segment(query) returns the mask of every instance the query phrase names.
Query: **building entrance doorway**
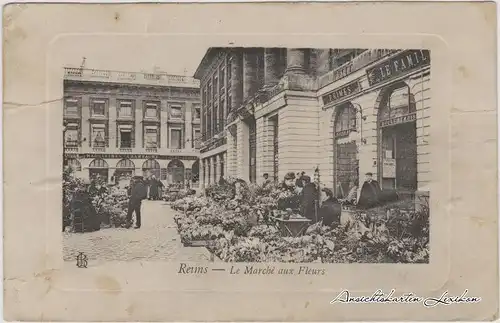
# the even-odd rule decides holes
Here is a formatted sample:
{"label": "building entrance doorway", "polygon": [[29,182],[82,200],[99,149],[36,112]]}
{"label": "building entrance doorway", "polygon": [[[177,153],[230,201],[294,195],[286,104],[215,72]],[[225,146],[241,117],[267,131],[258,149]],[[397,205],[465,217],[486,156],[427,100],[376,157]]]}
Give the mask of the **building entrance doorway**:
{"label": "building entrance doorway", "polygon": [[378,165],[379,179],[382,189],[389,190],[396,190],[400,193],[412,193],[416,191],[418,186],[417,175],[417,145],[416,122],[416,110],[414,97],[408,85],[402,81],[389,87],[382,93],[378,119],[378,131],[379,142]]}
{"label": "building entrance doorway", "polygon": [[169,184],[173,184],[182,185],[184,184],[184,165],[180,160],[176,159],[175,159],[171,161],[170,161],[167,167],[168,181]]}
{"label": "building entrance doorway", "polygon": [[416,122],[410,122],[382,128],[382,189],[395,189],[399,191],[415,191],[417,188],[417,153],[416,126]]}

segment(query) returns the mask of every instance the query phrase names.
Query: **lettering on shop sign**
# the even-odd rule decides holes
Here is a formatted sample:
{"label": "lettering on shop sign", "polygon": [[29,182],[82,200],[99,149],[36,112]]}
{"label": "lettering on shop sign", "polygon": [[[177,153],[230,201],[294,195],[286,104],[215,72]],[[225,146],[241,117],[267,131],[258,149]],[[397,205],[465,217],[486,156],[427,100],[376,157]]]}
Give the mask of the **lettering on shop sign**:
{"label": "lettering on shop sign", "polygon": [[409,50],[401,52],[401,53],[390,58],[386,61],[366,70],[369,85],[371,86],[396,77],[416,69],[430,64],[430,50]]}
{"label": "lettering on shop sign", "polygon": [[385,127],[397,124],[415,121],[416,119],[416,114],[414,113],[410,114],[409,114],[392,118],[385,120],[380,121],[380,127]]}
{"label": "lettering on shop sign", "polygon": [[361,86],[358,80],[356,80],[330,92],[322,96],[323,104],[326,105],[337,102],[343,98],[361,91]]}
{"label": "lettering on shop sign", "polygon": [[[155,159],[164,160],[175,159],[192,160],[196,160],[199,158],[195,156],[179,156],[157,155],[135,154],[126,154],[125,156],[130,159]],[[106,159],[107,158],[111,159],[116,158],[123,158],[125,154],[78,154],[78,158],[83,158],[87,159],[94,158],[102,158]],[[76,159],[76,154],[75,157]]]}

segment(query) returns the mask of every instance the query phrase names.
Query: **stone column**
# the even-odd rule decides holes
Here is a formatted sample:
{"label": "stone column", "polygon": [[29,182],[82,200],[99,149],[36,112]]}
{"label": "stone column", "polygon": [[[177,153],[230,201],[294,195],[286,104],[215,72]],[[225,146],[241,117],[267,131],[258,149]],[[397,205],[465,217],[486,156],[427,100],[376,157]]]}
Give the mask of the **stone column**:
{"label": "stone column", "polygon": [[[86,138],[87,142],[85,144],[90,147],[92,140],[91,136],[92,136],[90,128],[90,99],[88,95],[84,95],[82,98],[81,107],[82,116],[81,129],[80,128],[81,134],[81,139]],[[84,143],[82,141],[81,146],[83,147]]]}
{"label": "stone column", "polygon": [[218,175],[219,177],[218,171],[219,167],[218,162],[218,155],[215,155],[211,157],[212,159],[211,168],[212,166],[212,174],[213,182],[215,185],[218,181]]}
{"label": "stone column", "polygon": [[187,103],[185,109],[185,116],[184,120],[185,128],[185,132],[183,135],[183,149],[191,149],[192,145],[193,137],[193,129],[192,125],[193,117],[192,117],[195,112],[194,109],[194,105],[191,103]]}
{"label": "stone column", "polygon": [[134,135],[135,141],[134,145],[135,151],[141,151],[143,147],[142,132],[143,132],[142,125],[143,114],[142,113],[142,102],[141,98],[136,100],[135,111],[135,121],[134,130],[135,134]]}
{"label": "stone column", "polygon": [[168,146],[169,148],[168,141],[168,133],[169,129],[168,124],[168,104],[165,99],[162,99],[160,103],[161,114],[160,117],[160,138],[159,142],[160,144],[159,148],[162,147],[165,152]]}
{"label": "stone column", "polygon": [[264,57],[264,82],[265,86],[272,86],[278,83],[280,75],[280,70],[279,66],[280,60],[279,61],[280,48],[265,48]]}
{"label": "stone column", "polygon": [[316,72],[315,74],[318,75],[322,75],[328,73],[330,69],[330,49],[315,49],[315,64],[314,68]]}
{"label": "stone column", "polygon": [[232,53],[231,60],[231,91],[231,101],[232,99],[231,105],[232,109],[237,109],[241,106],[243,94],[243,74],[242,55],[241,51],[237,49]]}
{"label": "stone column", "polygon": [[294,73],[297,74],[304,74],[306,71],[306,53],[307,49],[300,49],[295,48],[291,49],[287,49],[287,63],[286,74]]}
{"label": "stone column", "polygon": [[113,148],[119,147],[119,143],[117,141],[117,125],[116,121],[117,117],[117,102],[116,98],[111,98],[109,101],[109,105],[108,118],[109,122],[108,137],[109,147],[115,149]]}
{"label": "stone column", "polygon": [[253,49],[246,49],[243,55],[243,101],[244,101],[253,95],[257,91],[258,87],[258,70],[257,51]]}

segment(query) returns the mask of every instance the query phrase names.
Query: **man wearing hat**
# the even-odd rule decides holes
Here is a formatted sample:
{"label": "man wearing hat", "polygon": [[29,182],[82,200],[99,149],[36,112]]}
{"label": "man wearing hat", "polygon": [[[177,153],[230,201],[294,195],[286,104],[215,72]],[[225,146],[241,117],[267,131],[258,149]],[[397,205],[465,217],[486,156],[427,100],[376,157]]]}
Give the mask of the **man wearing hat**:
{"label": "man wearing hat", "polygon": [[128,190],[129,196],[129,201],[127,214],[126,221],[126,228],[130,228],[132,225],[132,216],[135,212],[136,223],[135,228],[141,228],[141,210],[142,200],[147,198],[147,187],[145,183],[143,178],[139,176],[134,176],[131,180],[130,186]]}
{"label": "man wearing hat", "polygon": [[365,181],[361,188],[357,205],[361,208],[371,208],[379,205],[380,203],[382,192],[379,183],[373,179],[373,175],[370,171],[364,175],[366,175]]}

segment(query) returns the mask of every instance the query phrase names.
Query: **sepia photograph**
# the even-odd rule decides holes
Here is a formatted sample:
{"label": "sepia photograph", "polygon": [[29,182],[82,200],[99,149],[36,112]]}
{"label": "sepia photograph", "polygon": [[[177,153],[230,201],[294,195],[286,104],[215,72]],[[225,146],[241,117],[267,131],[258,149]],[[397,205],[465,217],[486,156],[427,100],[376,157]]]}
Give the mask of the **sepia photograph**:
{"label": "sepia photograph", "polygon": [[177,74],[169,70],[170,61],[147,61],[142,69],[132,70],[126,65],[116,70],[93,66],[97,58],[82,52],[73,56],[73,62],[63,66],[63,114],[62,227],[64,260],[83,266],[91,262],[124,261],[270,262],[287,263],[429,263],[431,153],[429,147],[432,101],[430,93],[431,51],[427,49],[234,47],[209,47],[183,61],[175,61]]}
{"label": "sepia photograph", "polygon": [[407,2],[235,3],[10,4],[4,7],[3,90],[4,321],[30,322],[202,322],[489,321],[498,318],[498,185],[496,75],[496,4],[489,2]]}

